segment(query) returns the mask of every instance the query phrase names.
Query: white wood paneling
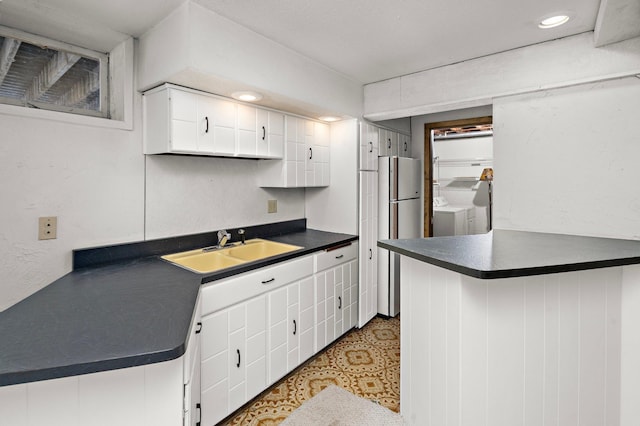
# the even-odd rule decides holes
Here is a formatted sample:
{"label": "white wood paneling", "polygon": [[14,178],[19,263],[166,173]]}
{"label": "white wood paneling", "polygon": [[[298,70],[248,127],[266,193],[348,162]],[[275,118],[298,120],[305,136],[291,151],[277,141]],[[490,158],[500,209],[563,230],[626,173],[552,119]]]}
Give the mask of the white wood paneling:
{"label": "white wood paneling", "polygon": [[20,384],[18,385],[0,387],[0,418],[2,422],[11,425],[27,425],[27,384]]}
{"label": "white wood paneling", "polygon": [[[622,268],[611,268],[558,274],[490,280],[479,280],[407,258],[402,256],[401,391],[401,411],[410,424],[439,426],[588,425],[620,425],[621,369]],[[638,361],[629,360],[630,371],[637,367]],[[640,287],[640,271],[635,285]]]}
{"label": "white wood paneling", "polygon": [[[107,374],[93,374],[78,376],[79,388],[79,417],[82,424],[90,424],[96,426],[128,425],[132,426],[145,424],[145,411],[140,409],[140,401],[145,401],[145,370],[141,368],[137,369],[117,369]],[[170,392],[171,385],[179,393],[182,387],[176,383],[172,383],[165,390]],[[173,418],[176,419],[175,412]]]}
{"label": "white wood paneling", "polygon": [[621,392],[620,424],[624,426],[636,425],[640,416],[640,388],[638,384],[640,380],[640,339],[638,335],[638,326],[640,322],[640,265],[623,266],[621,307],[622,311],[621,326],[621,335],[617,337],[621,339],[622,354],[620,370]]}

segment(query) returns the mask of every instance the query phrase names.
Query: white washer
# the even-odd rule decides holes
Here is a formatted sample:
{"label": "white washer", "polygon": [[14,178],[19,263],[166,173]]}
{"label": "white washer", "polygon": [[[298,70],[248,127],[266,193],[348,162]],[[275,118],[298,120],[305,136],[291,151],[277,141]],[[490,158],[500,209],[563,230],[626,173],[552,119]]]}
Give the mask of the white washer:
{"label": "white washer", "polygon": [[434,220],[433,221],[433,236],[443,236],[466,235],[468,232],[468,217],[467,213],[468,207],[441,206],[443,207],[433,207]]}

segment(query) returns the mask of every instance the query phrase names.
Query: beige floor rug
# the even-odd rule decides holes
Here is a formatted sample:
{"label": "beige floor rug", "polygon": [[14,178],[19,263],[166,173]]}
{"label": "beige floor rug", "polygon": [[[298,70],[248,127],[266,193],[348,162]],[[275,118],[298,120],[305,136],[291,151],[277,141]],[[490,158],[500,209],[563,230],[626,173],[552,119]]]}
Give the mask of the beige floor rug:
{"label": "beige floor rug", "polygon": [[346,390],[331,384],[291,413],[280,425],[285,426],[356,426],[365,425],[388,426],[403,425],[402,416],[380,405],[366,399],[357,396]]}

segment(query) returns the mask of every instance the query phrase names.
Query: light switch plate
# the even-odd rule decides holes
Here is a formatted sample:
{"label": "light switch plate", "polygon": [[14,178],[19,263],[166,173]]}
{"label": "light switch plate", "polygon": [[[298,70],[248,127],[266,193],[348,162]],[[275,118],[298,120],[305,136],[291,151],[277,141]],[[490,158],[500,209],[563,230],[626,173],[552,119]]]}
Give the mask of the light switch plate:
{"label": "light switch plate", "polygon": [[57,239],[57,217],[39,217],[38,235],[38,239],[40,240]]}
{"label": "light switch plate", "polygon": [[277,211],[277,200],[268,200],[268,213],[276,213]]}

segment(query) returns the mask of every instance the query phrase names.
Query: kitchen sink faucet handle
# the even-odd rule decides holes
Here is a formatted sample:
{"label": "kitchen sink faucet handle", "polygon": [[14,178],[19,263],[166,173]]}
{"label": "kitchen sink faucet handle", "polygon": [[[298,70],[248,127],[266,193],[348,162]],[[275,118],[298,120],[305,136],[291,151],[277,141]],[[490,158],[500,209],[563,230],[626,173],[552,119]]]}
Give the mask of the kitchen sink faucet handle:
{"label": "kitchen sink faucet handle", "polygon": [[241,240],[241,244],[244,245],[245,243],[245,230],[243,229],[239,229],[238,232],[239,235]]}
{"label": "kitchen sink faucet handle", "polygon": [[227,243],[231,236],[226,230],[221,230],[217,232],[218,242],[218,246],[220,247],[224,247],[226,243]]}

